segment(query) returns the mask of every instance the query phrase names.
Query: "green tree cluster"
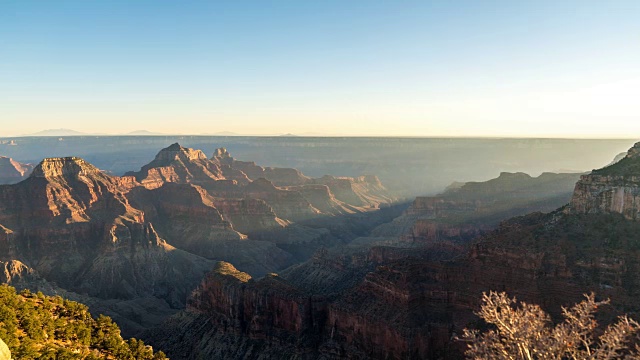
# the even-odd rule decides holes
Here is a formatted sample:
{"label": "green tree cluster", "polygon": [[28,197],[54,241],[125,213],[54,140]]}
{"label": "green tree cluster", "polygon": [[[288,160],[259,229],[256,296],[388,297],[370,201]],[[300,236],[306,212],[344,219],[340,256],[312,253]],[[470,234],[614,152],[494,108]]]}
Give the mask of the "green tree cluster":
{"label": "green tree cluster", "polygon": [[46,296],[39,292],[35,294],[25,290],[19,293],[12,287],[0,284],[0,338],[9,346],[13,358],[29,360],[35,359],[50,360],[92,359],[152,360],[167,359],[163,352],[156,352],[140,340],[134,339],[125,340],[121,337],[119,328],[109,317],[101,315],[95,320],[90,314],[85,305],[56,296],[52,297]]}

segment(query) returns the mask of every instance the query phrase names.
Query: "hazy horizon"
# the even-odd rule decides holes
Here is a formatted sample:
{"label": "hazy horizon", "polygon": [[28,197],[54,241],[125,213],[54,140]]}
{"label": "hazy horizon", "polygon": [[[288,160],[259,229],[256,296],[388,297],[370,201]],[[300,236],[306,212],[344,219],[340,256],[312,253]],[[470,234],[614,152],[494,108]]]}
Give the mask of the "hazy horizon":
{"label": "hazy horizon", "polygon": [[[578,136],[571,137],[561,136],[550,136],[546,137],[536,136],[486,136],[444,135],[440,136],[398,135],[359,135],[337,134],[314,134],[304,133],[296,134],[292,133],[276,134],[243,134],[223,131],[218,133],[202,133],[198,134],[190,133],[161,133],[150,130],[135,130],[128,133],[87,133],[81,132],[71,129],[46,129],[30,134],[21,134],[10,136],[4,136],[0,133],[0,138],[8,139],[12,138],[31,137],[122,137],[174,137],[178,136],[193,137],[276,137],[340,138],[395,138],[418,139],[482,139],[491,140],[510,139],[515,140],[522,139],[533,140],[538,139],[542,140],[546,139],[555,140],[636,140],[640,141],[640,137],[629,136],[611,137],[590,137],[586,136],[582,137]],[[65,133],[57,133],[62,130]]]}
{"label": "hazy horizon", "polygon": [[53,128],[67,128],[86,133],[126,133],[140,129],[175,134],[197,134],[227,132],[255,135],[300,134],[310,133],[340,136],[627,138],[640,137],[640,48],[636,45],[640,39],[640,1],[603,2],[574,0],[562,2],[545,1],[521,3],[499,1],[442,3],[429,1],[387,2],[272,2],[222,3],[195,1],[180,4],[166,1],[58,2],[25,1],[0,3],[0,31],[3,35],[0,51],[0,115],[4,121],[0,136],[16,136]]}

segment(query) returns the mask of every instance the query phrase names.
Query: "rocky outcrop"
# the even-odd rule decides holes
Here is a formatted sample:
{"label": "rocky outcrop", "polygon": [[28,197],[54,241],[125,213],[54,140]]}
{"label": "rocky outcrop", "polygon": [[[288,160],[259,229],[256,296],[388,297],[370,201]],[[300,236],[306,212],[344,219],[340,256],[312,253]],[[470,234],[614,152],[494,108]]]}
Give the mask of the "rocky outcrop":
{"label": "rocky outcrop", "polygon": [[575,189],[568,212],[579,214],[604,214],[613,213],[622,214],[626,219],[637,220],[640,216],[640,142],[630,149],[624,158],[602,169],[594,170],[591,174],[582,176]]}
{"label": "rocky outcrop", "polygon": [[317,185],[310,185],[290,186],[285,188],[285,189],[298,192],[316,209],[317,209],[324,215],[333,216],[337,216],[356,213],[360,211],[358,207],[345,203],[337,199],[328,186],[319,184]]}
{"label": "rocky outcrop", "polygon": [[28,177],[30,173],[33,169],[33,165],[21,163],[10,158],[4,156],[0,156],[0,184],[11,184],[16,183]]}
{"label": "rocky outcrop", "polygon": [[142,167],[140,171],[127,173],[126,176],[132,176],[145,187],[150,189],[157,188],[166,182],[189,183],[200,184],[223,179],[225,178],[219,165],[209,160],[202,151],[183,147],[176,143],[160,151],[152,162]]}
{"label": "rocky outcrop", "polygon": [[[218,212],[228,226],[254,240],[271,242],[301,261],[305,260],[322,246],[331,246],[352,240],[354,230],[365,225],[367,216],[356,219],[357,214],[374,214],[381,206],[385,209],[392,200],[376,177],[346,178],[325,177],[315,180],[306,177],[294,169],[280,169],[264,168],[252,163],[240,162],[232,158],[226,149],[219,148],[211,159],[204,159],[201,152],[174,144],[158,154],[153,162],[143,168],[141,173],[133,174],[148,189],[162,189],[153,179],[142,176],[150,170],[165,167],[175,168],[172,172],[179,173],[181,168],[196,168],[206,166],[220,170],[218,177],[175,177],[170,180],[174,183],[197,185],[206,191],[210,204],[202,208],[216,208],[208,211]],[[213,258],[230,261],[243,270],[255,275],[261,275],[270,267],[261,267],[259,273],[247,266],[248,260],[239,261],[236,257],[218,257],[221,251],[230,254],[218,239],[202,242],[203,235],[186,230],[186,226],[178,226],[173,234],[164,229],[164,223],[176,228],[176,221],[161,221],[151,218],[153,222],[158,224],[158,231],[172,243],[193,251],[197,250],[179,238],[190,239],[200,245],[208,244],[208,250],[198,247],[198,253]],[[152,203],[153,198],[161,199],[165,196],[149,193],[148,200],[140,201],[137,207],[143,208],[148,217],[159,212],[158,206],[145,207],[142,203]],[[273,251],[256,244],[261,250],[286,263],[285,258]],[[355,201],[357,205],[351,204],[337,198],[332,191],[332,185],[347,200]],[[203,222],[189,214],[189,222],[199,221],[198,231],[204,231]],[[219,216],[215,213],[210,220],[211,224],[219,223]],[[134,188],[131,192],[134,197],[145,192]],[[249,243],[228,244],[244,249]],[[221,225],[216,225],[218,234]],[[239,177],[244,177],[244,181],[238,181]],[[181,160],[175,164],[175,157]],[[162,207],[176,207],[169,204]],[[269,270],[275,272],[280,267]],[[189,226],[192,231],[197,227]]]}
{"label": "rocky outcrop", "polygon": [[175,359],[210,358],[224,359],[261,357],[293,358],[295,354],[307,354],[314,351],[312,347],[319,329],[323,328],[324,302],[322,298],[311,298],[302,293],[275,275],[269,275],[258,281],[251,279],[247,274],[239,272],[232,265],[223,263],[208,276],[194,293],[189,303],[189,310],[171,319],[164,325],[172,328],[169,330],[180,337],[189,329],[170,327],[177,322],[198,320],[198,313],[206,319],[200,328],[211,333],[219,346],[208,345],[211,338],[205,339],[197,335],[184,338],[180,346],[173,339],[164,337],[165,331],[157,330],[144,335],[157,346],[162,343],[169,348],[181,346],[181,351],[169,354]]}
{"label": "rocky outcrop", "polygon": [[581,214],[596,213],[616,213],[624,215],[627,219],[634,220],[638,219],[640,214],[640,176],[601,175],[595,174],[583,176],[576,186],[569,211],[575,213]]}

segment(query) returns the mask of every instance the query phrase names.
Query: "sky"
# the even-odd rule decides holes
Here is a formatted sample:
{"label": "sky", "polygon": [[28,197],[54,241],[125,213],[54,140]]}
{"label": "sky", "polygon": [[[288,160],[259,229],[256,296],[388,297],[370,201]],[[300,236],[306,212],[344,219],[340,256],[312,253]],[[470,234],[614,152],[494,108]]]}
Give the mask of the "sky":
{"label": "sky", "polygon": [[212,134],[225,131],[254,135],[292,134],[367,136],[443,136],[640,138],[640,0],[436,1],[332,0],[314,1],[173,1],[159,0],[61,1],[0,0],[0,136],[14,136],[55,128],[68,128],[83,132],[117,134],[141,129],[172,134]]}

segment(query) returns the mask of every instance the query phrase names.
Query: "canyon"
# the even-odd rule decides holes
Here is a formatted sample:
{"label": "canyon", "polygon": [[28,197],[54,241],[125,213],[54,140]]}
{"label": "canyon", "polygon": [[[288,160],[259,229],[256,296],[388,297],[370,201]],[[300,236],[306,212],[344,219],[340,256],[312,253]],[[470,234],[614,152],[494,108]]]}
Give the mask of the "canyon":
{"label": "canyon", "polygon": [[637,231],[635,172],[638,145],[617,163],[591,173],[543,173],[538,176],[504,172],[489,181],[454,183],[438,196],[420,196],[405,204],[374,175],[313,177],[293,168],[263,167],[251,161],[236,160],[226,148],[216,148],[211,155],[175,143],[160,150],[147,165],[116,177],[77,157],[48,158],[40,162],[22,182],[0,186],[0,279],[17,287],[57,294],[87,304],[92,312],[110,314],[127,335],[135,335],[175,359],[219,358],[376,359],[460,358],[465,346],[454,339],[464,328],[479,326],[475,313],[483,290],[505,290],[523,300],[539,303],[557,315],[561,306],[577,301],[583,293],[591,290],[616,299],[607,315],[635,311],[637,257],[634,236]]}

